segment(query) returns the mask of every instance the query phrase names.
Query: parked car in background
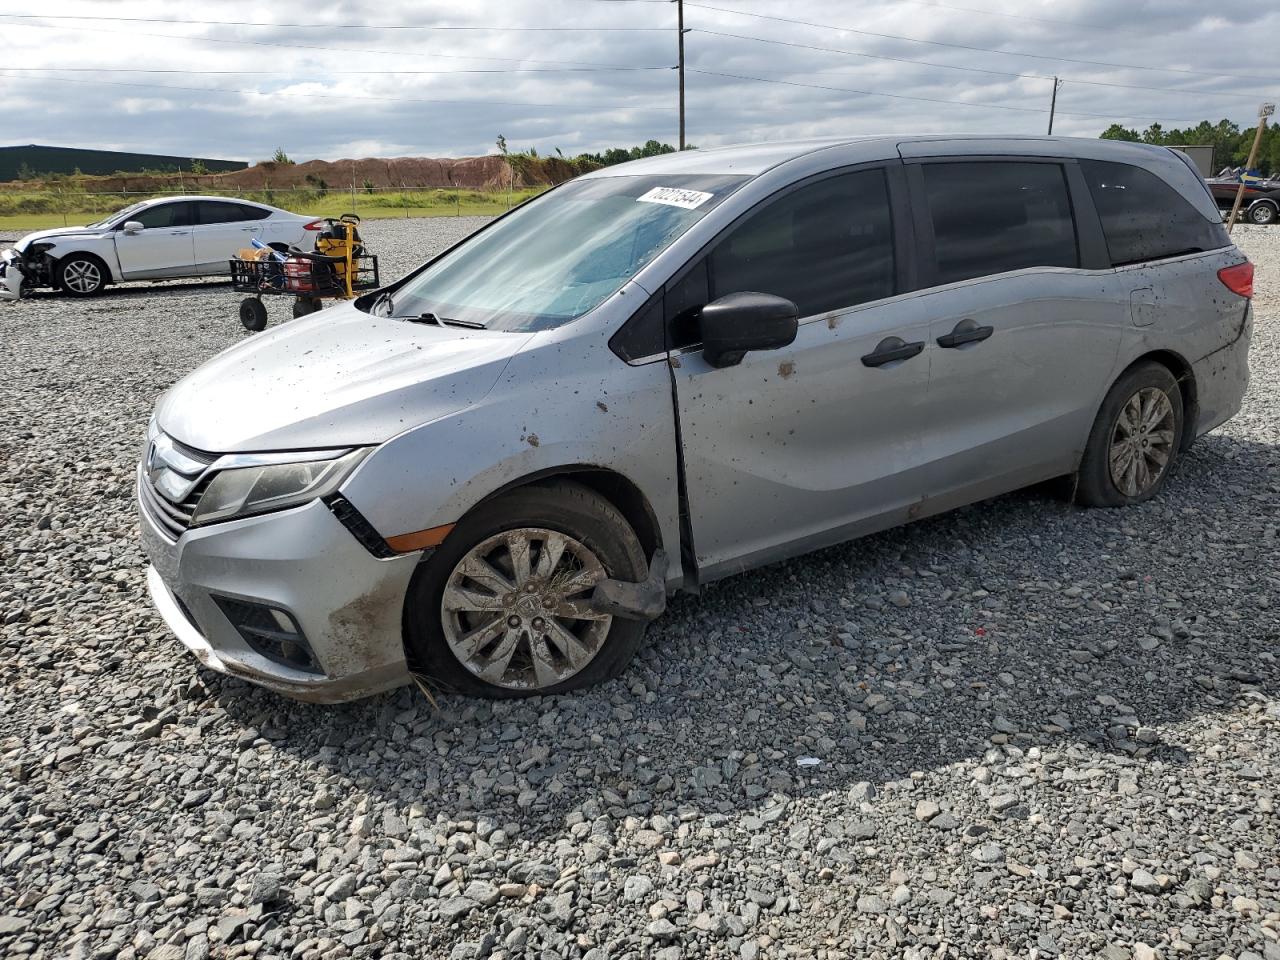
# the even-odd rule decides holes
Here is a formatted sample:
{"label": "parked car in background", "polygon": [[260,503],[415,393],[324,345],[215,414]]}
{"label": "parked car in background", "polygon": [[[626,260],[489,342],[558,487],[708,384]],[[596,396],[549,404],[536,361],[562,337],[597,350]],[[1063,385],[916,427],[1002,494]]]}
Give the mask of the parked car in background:
{"label": "parked car in background", "polygon": [[391,286],[243,341],[189,374],[159,400],[136,481],[151,597],[175,634],[205,665],[311,701],[348,700],[408,681],[411,670],[450,691],[499,697],[559,693],[620,674],[669,593],[1056,477],[1072,477],[1077,500],[1106,508],[1140,503],[1158,494],[1191,441],[1237,413],[1247,384],[1253,267],[1229,239],[1204,182],[1185,157],[1163,148],[1095,140],[926,136],[776,144],[670,154],[594,171],[523,204]]}
{"label": "parked car in background", "polygon": [[[1280,221],[1280,180],[1247,179],[1240,215],[1245,222],[1260,225],[1267,225]],[[1219,209],[1224,216],[1229,214],[1234,205],[1241,182],[1239,176],[1221,175],[1206,181]]]}
{"label": "parked car in background", "polygon": [[310,249],[309,232],[319,230],[324,222],[263,204],[219,197],[185,196],[141,201],[88,226],[58,228],[30,233],[0,255],[0,299],[12,300],[33,289],[52,286],[74,296],[93,296],[113,282],[197,277],[228,274],[228,260],[255,237],[265,243],[278,242]]}

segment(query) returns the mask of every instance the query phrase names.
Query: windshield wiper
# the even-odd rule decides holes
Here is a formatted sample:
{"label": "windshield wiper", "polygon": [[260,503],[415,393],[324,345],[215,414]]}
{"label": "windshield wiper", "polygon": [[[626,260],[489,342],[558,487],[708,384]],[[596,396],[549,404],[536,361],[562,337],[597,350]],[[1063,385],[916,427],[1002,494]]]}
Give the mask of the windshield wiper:
{"label": "windshield wiper", "polygon": [[453,326],[471,329],[487,329],[485,324],[475,321],[464,320],[439,316],[430,312],[424,312],[415,316],[403,316],[397,317],[393,315],[391,318],[442,326]]}

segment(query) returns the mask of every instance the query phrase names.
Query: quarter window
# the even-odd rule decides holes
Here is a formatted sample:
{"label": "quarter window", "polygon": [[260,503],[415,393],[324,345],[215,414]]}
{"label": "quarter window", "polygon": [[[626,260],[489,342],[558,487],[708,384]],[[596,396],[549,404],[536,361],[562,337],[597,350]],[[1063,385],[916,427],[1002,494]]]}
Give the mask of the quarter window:
{"label": "quarter window", "polygon": [[1009,161],[967,161],[927,164],[923,169],[927,205],[933,226],[937,285],[1034,267],[1077,267],[1079,262],[1075,229],[1064,172],[1058,164]]}
{"label": "quarter window", "polygon": [[130,219],[140,223],[147,229],[158,228],[188,226],[192,225],[191,209],[192,203],[184,201],[156,205],[141,211]]}
{"label": "quarter window", "polygon": [[888,191],[884,171],[877,169],[837,175],[796,189],[754,213],[719,241],[709,256],[711,300],[739,291],[771,293],[794,301],[803,317],[891,296],[895,291],[893,241]]}
{"label": "quarter window", "polygon": [[1101,161],[1081,160],[1080,165],[1091,192],[1103,229],[1112,264],[1118,266],[1225,247],[1229,242],[1222,224],[1210,220],[1194,208],[1179,192],[1153,173],[1130,164]]}

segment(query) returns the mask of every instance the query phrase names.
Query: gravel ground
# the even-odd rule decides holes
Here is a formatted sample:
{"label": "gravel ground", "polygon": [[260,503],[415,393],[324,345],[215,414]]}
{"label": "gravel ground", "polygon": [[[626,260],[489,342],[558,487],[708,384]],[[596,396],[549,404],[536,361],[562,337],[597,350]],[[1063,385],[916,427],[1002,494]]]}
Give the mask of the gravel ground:
{"label": "gravel ground", "polygon": [[[155,396],[182,373],[241,336],[234,293],[207,286],[120,289],[89,303],[42,296],[1,309],[0,444],[0,955],[51,958],[356,957],[491,958],[867,957],[1280,958],[1280,664],[1277,659],[1280,456],[1280,229],[1240,228],[1237,238],[1261,268],[1252,386],[1242,414],[1196,446],[1159,500],[1124,512],[1079,510],[1029,491],[716,584],[698,598],[678,598],[624,678],[583,694],[514,704],[443,699],[439,713],[409,689],[347,707],[304,706],[198,669],[148,607],[132,506],[132,470]],[[478,223],[446,219],[372,222],[365,229],[390,278]]]}

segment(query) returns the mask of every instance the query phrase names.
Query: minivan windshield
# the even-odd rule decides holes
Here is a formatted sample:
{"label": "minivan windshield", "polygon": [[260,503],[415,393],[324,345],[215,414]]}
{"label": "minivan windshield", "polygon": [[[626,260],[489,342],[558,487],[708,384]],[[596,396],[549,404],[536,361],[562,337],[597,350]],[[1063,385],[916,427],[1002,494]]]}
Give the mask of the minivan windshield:
{"label": "minivan windshield", "polygon": [[390,295],[376,300],[377,312],[410,319],[420,318],[507,331],[535,331],[553,328],[587,313],[624,285],[633,275],[749,178],[741,176],[713,175],[651,175],[590,178],[569,182],[533,200],[454,249]]}

